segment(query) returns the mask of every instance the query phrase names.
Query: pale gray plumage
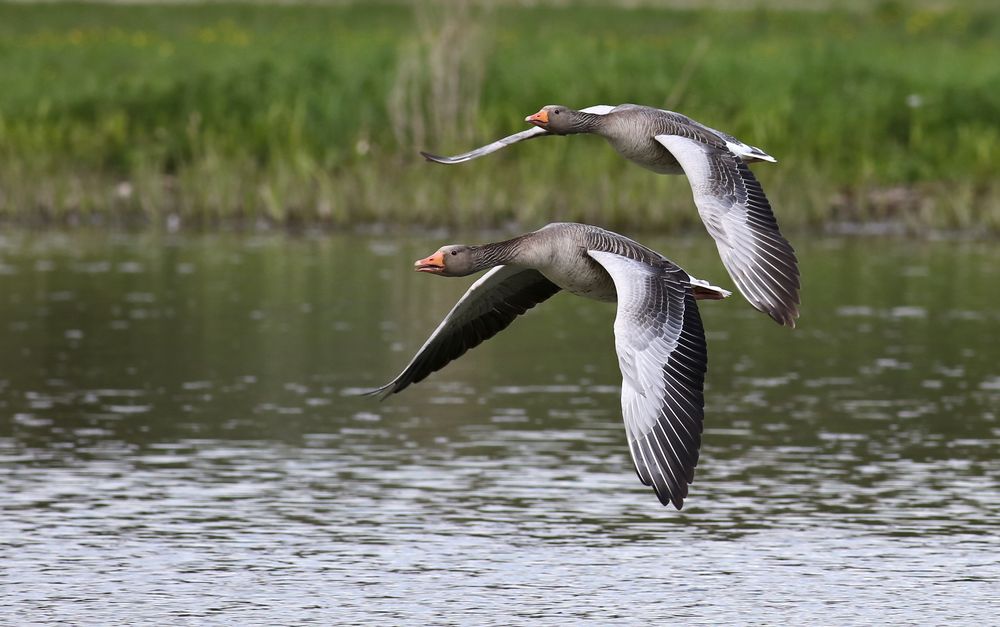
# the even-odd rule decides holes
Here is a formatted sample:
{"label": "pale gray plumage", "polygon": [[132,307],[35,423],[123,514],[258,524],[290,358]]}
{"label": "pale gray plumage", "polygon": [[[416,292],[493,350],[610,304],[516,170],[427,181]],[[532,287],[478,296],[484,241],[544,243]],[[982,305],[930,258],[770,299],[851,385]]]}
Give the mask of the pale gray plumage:
{"label": "pale gray plumage", "polygon": [[614,106],[600,105],[578,111],[557,105],[550,105],[526,119],[537,126],[455,157],[443,157],[422,153],[427,159],[444,164],[460,163],[488,154],[524,139],[554,135],[588,133],[602,136],[624,157],[651,171],[663,174],[687,174],[700,215],[718,247],[723,263],[741,292],[753,306],[781,324],[794,327],[799,313],[799,274],[795,251],[781,233],[771,207],[760,185],[746,164],[758,161],[776,161],[762,150],[675,112],[632,104]]}
{"label": "pale gray plumage", "polygon": [[[426,260],[441,264],[431,271],[452,276],[494,268],[472,285],[396,379],[370,393],[383,398],[417,382],[505,328],[518,315],[562,289],[590,298],[618,304],[614,329],[616,350],[622,375],[622,409],[630,450],[638,476],[644,484],[652,486],[661,502],[681,509],[698,460],[704,408],[703,387],[707,364],[707,348],[696,299],[722,299],[729,293],[693,277],[658,253],[624,236],[589,225],[557,223],[507,241],[479,246],[445,246]],[[463,264],[461,272],[448,274],[447,263]]]}

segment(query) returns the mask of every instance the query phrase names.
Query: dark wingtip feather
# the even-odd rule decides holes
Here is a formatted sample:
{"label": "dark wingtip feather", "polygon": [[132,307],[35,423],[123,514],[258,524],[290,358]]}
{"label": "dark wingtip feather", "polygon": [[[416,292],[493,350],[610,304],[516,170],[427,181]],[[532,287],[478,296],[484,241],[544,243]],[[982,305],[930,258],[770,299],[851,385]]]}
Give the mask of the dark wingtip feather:
{"label": "dark wingtip feather", "polygon": [[799,316],[798,308],[789,310],[787,309],[769,309],[765,311],[775,322],[782,326],[784,326],[795,329],[796,325],[796,320]]}
{"label": "dark wingtip feather", "polygon": [[359,393],[360,396],[373,397],[377,397],[380,402],[383,401],[391,395],[399,391],[396,387],[394,381],[387,384],[370,390]]}
{"label": "dark wingtip feather", "polygon": [[446,158],[424,151],[420,151],[420,155],[424,157],[428,161],[443,164],[447,164],[448,162]]}
{"label": "dark wingtip feather", "polygon": [[780,324],[794,329],[796,326],[796,321],[800,314],[797,300],[793,305],[776,309],[772,312],[768,312],[773,319]]}
{"label": "dark wingtip feather", "polygon": [[653,488],[661,504],[665,507],[672,505],[679,511],[683,509],[684,497],[680,495],[674,495],[667,490],[662,492],[655,487],[654,484]]}

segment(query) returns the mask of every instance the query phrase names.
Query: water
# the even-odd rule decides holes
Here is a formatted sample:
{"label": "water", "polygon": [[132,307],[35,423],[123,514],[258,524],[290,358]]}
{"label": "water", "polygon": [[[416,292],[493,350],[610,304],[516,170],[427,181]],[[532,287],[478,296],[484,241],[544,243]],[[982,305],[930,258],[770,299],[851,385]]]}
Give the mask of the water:
{"label": "water", "polygon": [[[799,239],[805,302],[799,330],[781,329],[738,298],[702,304],[710,351],[704,445],[695,483],[682,512],[662,507],[632,471],[620,419],[611,306],[560,294],[445,370],[382,404],[350,394],[392,378],[470,281],[415,275],[409,265],[445,242],[426,238],[46,235],[15,233],[0,237],[0,608],[0,624],[225,624],[678,622],[682,623],[993,624],[1000,598],[1000,421],[1000,252],[993,243]],[[706,235],[646,240],[699,276],[729,285]]]}

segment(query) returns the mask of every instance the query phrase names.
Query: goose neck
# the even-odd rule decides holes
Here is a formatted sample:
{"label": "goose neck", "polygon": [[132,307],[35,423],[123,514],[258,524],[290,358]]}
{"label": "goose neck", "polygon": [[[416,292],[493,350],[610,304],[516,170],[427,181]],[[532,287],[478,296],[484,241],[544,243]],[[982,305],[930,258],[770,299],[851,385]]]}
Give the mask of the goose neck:
{"label": "goose neck", "polygon": [[522,253],[523,235],[509,240],[481,245],[475,249],[476,257],[476,264],[479,269],[485,269],[501,265],[516,264]]}
{"label": "goose neck", "polygon": [[600,120],[603,116],[587,112],[577,111],[574,116],[573,125],[570,131],[571,134],[584,133],[597,133],[601,128]]}

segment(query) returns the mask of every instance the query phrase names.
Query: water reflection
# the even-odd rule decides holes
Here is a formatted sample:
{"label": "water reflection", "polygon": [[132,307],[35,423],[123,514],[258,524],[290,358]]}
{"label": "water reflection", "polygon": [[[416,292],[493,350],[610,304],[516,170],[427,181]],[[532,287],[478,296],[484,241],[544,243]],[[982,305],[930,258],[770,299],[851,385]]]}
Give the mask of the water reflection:
{"label": "water reflection", "polygon": [[[871,624],[873,609],[888,622],[939,622],[990,618],[1000,566],[997,537],[1000,368],[992,337],[1000,319],[996,290],[1000,255],[989,244],[834,240],[800,241],[805,301],[800,329],[781,329],[737,299],[702,306],[710,346],[706,430],[701,464],[683,513],[663,508],[633,474],[621,424],[612,331],[613,307],[558,296],[452,366],[382,405],[351,394],[395,375],[468,283],[413,275],[409,262],[442,242],[350,237],[183,237],[11,234],[0,239],[0,435],[4,503],[0,531],[5,570],[6,622],[163,622],[167,620],[228,623],[439,622],[460,614],[472,622],[495,621],[498,609],[518,621],[593,619],[792,622],[823,615],[834,623]],[[693,238],[650,242],[702,277],[725,278],[712,246]]]}

